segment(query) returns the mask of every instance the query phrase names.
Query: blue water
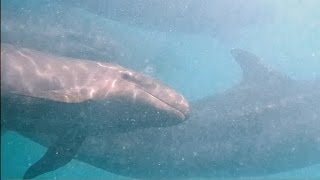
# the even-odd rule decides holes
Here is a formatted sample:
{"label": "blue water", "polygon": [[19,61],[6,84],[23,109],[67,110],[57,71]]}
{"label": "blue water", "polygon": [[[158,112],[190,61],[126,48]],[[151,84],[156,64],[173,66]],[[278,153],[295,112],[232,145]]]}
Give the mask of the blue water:
{"label": "blue water", "polygon": [[[231,87],[241,80],[241,69],[233,60],[229,52],[231,48],[237,47],[251,51],[262,57],[264,62],[295,79],[312,79],[320,77],[320,14],[317,7],[320,7],[320,2],[316,0],[302,1],[269,1],[272,11],[272,19],[257,21],[253,24],[244,26],[236,30],[230,29],[213,37],[211,34],[199,33],[192,34],[175,32],[171,33],[152,29],[146,29],[117,22],[113,20],[102,20],[100,16],[96,18],[105,26],[109,28],[111,34],[127,49],[125,57],[131,60],[120,62],[124,65],[146,73],[160,79],[184,94],[189,100],[194,100],[223,91]],[[8,132],[1,137],[1,179],[15,179],[21,177],[31,162],[35,162],[47,149],[13,132]],[[59,178],[86,179],[125,178],[107,172],[78,161],[74,160],[64,167],[52,172],[43,175],[37,178]],[[272,175],[263,178],[320,178],[320,164],[301,169]],[[2,9],[9,8],[12,4],[2,2]],[[37,1],[31,1],[35,4],[27,5],[37,7]],[[20,1],[11,1],[16,4]]]}

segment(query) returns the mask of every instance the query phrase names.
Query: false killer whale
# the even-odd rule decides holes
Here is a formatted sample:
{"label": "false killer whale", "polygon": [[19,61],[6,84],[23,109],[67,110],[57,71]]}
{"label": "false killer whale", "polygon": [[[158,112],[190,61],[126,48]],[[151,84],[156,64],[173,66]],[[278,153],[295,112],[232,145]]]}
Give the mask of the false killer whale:
{"label": "false killer whale", "polygon": [[[256,55],[240,49],[235,49],[230,52],[243,70],[243,80],[236,86],[222,93],[191,102],[192,110],[189,120],[176,126],[164,128],[146,128],[110,136],[106,134],[98,136],[91,136],[86,139],[78,152],[76,159],[87,163],[104,170],[125,176],[144,179],[153,178],[170,178],[233,177],[258,176],[290,170],[320,163],[320,81],[302,81],[294,80],[264,65]],[[53,134],[34,132],[23,133],[27,137],[46,146],[50,145],[54,138]]]}
{"label": "false killer whale", "polygon": [[28,169],[24,176],[26,180],[58,168],[66,164],[74,157],[84,141],[90,136],[97,136],[101,133],[110,134],[129,131],[140,128],[153,127],[164,127],[173,125],[183,122],[189,115],[189,104],[183,96],[167,86],[147,76],[122,67],[117,65],[84,60],[59,57],[26,48],[20,48],[7,44],[1,44],[1,128],[12,130],[23,133],[39,132],[54,135],[57,139],[49,146],[45,155]]}

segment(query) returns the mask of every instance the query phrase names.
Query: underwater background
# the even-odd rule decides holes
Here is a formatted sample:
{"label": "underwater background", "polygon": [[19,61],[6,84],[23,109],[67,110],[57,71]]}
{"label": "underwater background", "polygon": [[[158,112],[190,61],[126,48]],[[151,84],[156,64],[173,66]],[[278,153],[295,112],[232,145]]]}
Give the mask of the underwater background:
{"label": "underwater background", "polygon": [[[193,11],[195,15],[182,13],[180,20],[176,21],[170,19],[177,19],[177,12],[184,8],[197,5],[197,0],[171,1],[162,1],[163,4],[172,4],[169,9],[153,6],[148,2],[141,0],[135,2],[121,1],[120,5],[112,1],[110,6],[105,5],[109,0],[78,1],[1,0],[1,42],[28,44],[32,42],[40,42],[34,48],[63,55],[82,58],[89,57],[94,60],[111,59],[122,65],[150,75],[159,79],[185,95],[190,101],[198,99],[224,91],[238,83],[242,77],[240,68],[230,55],[231,48],[241,48],[253,52],[262,58],[265,63],[295,79],[314,79],[320,77],[320,14],[319,10],[320,1],[314,0],[275,0],[254,2],[249,0],[233,2],[220,0],[211,1],[215,7],[211,10],[215,13],[208,18],[211,6],[194,8],[202,8],[199,12],[207,12],[199,15],[198,11]],[[6,132],[1,138],[1,179],[17,179],[22,177],[28,166],[40,158],[47,149],[42,146],[13,132]],[[111,48],[84,52],[83,54],[73,54],[64,50],[64,48],[42,38],[49,36],[54,39],[59,35],[58,31],[72,28],[80,35],[76,37],[67,37],[61,41],[77,42],[82,45],[81,33],[99,37],[110,37],[108,41]],[[64,167],[36,178],[63,179],[92,179],[125,178],[99,169],[79,161],[74,160]],[[320,164],[300,169],[267,176],[262,178],[301,179],[320,179]],[[145,14],[138,14],[129,8],[156,8]],[[97,41],[92,42],[88,40],[88,44],[93,46],[97,45]],[[122,7],[123,14],[113,10]],[[48,29],[58,32],[50,36]],[[51,28],[55,23],[60,24],[55,28]],[[160,19],[158,23],[149,23],[154,21]],[[106,8],[110,11],[105,15]]]}

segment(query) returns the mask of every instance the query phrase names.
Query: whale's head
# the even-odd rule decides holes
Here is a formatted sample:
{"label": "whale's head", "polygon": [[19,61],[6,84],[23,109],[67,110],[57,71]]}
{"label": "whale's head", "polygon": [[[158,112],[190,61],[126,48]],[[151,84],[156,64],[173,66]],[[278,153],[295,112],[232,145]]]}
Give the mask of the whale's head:
{"label": "whale's head", "polygon": [[78,108],[74,111],[67,109],[65,110],[69,112],[75,112],[75,114],[68,113],[71,117],[78,116],[83,119],[90,119],[90,125],[103,128],[107,126],[111,129],[132,129],[144,127],[164,127],[174,125],[183,122],[188,118],[189,112],[189,104],[185,98],[178,92],[151,77],[115,64],[106,63],[59,57],[28,49],[18,49],[9,45],[2,45],[1,53],[1,58],[6,68],[2,73],[1,86],[2,93],[5,89],[7,94],[14,94],[27,96],[46,101],[50,104],[52,101],[60,103],[68,108]]}
{"label": "whale's head", "polygon": [[127,125],[132,123],[139,127],[166,127],[184,122],[189,116],[190,107],[188,101],[183,96],[183,95],[159,81],[146,75],[119,66],[109,65],[109,71],[113,71],[112,73],[108,72],[108,81],[106,87],[106,92],[103,98],[108,100],[109,104],[108,108],[110,112],[116,112],[120,113],[118,120],[122,124]]}

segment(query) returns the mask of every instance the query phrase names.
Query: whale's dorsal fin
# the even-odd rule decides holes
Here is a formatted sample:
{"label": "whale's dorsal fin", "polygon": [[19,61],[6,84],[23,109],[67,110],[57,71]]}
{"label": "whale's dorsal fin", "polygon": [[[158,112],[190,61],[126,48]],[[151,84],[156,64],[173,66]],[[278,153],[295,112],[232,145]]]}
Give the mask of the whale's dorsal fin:
{"label": "whale's dorsal fin", "polygon": [[269,67],[264,65],[260,59],[255,55],[247,51],[240,49],[232,49],[231,52],[232,55],[239,65],[240,65],[243,72],[243,78],[242,83],[266,84],[268,84],[287,83],[285,84],[289,83],[293,80],[291,79],[285,75],[277,71],[276,71]]}

